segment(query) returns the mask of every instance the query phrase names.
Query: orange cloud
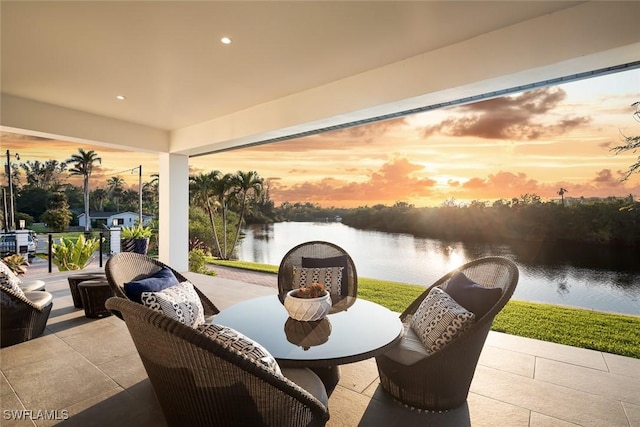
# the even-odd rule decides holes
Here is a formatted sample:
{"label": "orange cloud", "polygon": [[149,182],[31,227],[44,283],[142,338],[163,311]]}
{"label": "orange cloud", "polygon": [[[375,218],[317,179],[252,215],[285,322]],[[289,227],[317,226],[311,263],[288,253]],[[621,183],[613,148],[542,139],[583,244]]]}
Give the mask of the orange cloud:
{"label": "orange cloud", "polygon": [[275,183],[271,188],[271,196],[277,204],[286,201],[309,201],[325,206],[339,205],[344,206],[358,206],[371,203],[388,203],[413,198],[430,196],[437,181],[430,179],[413,177],[414,172],[422,171],[423,167],[412,163],[405,158],[397,156],[381,166],[379,170],[372,172],[365,182],[349,182],[332,178],[327,178],[314,182],[307,182],[290,186],[280,183]]}

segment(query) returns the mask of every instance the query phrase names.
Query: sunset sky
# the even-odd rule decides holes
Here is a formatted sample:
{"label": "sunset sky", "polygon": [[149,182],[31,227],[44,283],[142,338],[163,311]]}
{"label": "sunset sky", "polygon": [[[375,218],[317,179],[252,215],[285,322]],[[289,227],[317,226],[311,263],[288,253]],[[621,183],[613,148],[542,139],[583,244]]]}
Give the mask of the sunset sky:
{"label": "sunset sky", "polygon": [[[624,183],[620,181],[628,167],[636,161],[639,153],[613,154],[609,148],[622,143],[622,135],[640,135],[640,122],[634,121],[632,104],[640,100],[640,70],[633,70],[461,106],[433,111],[283,142],[190,159],[190,168],[195,173],[217,169],[224,173],[254,170],[269,183],[271,199],[278,205],[284,201],[317,203],[325,207],[354,207],[403,201],[420,206],[437,206],[449,198],[458,201],[509,199],[533,192],[546,200],[556,198],[560,187],[567,189],[566,197],[640,196],[640,175],[636,174]],[[158,170],[157,156],[152,154],[123,152],[101,147],[83,146],[85,150],[94,149],[102,158],[102,164],[93,174],[91,188],[106,187],[106,180],[117,174],[136,187],[138,172],[129,170],[143,164],[143,182]],[[3,133],[2,151],[18,152],[22,160],[65,160],[77,152],[78,144]]]}

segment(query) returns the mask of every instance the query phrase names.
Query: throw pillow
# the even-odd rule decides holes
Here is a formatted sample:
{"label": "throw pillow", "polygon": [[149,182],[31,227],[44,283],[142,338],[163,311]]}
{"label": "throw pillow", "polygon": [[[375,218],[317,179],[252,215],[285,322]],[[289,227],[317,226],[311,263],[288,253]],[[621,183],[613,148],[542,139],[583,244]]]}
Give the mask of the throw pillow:
{"label": "throw pillow", "polygon": [[0,286],[10,289],[15,293],[21,296],[24,296],[24,292],[20,287],[21,281],[6,264],[0,261]]}
{"label": "throw pillow", "polygon": [[330,294],[338,295],[342,295],[342,276],[344,268],[340,267],[314,268],[308,268],[293,266],[293,283],[295,287],[304,286],[309,286],[315,283],[321,283]]}
{"label": "throw pillow", "polygon": [[124,291],[128,298],[136,302],[141,303],[141,294],[144,292],[156,292],[178,284],[179,282],[170,268],[164,267],[149,277],[125,283],[124,286]]}
{"label": "throw pillow", "polygon": [[301,266],[306,268],[343,267],[341,286],[341,295],[348,295],[348,259],[347,255],[324,258],[320,258],[302,257]]}
{"label": "throw pillow", "polygon": [[475,283],[462,273],[458,272],[453,275],[448,282],[445,289],[446,293],[450,295],[455,301],[469,311],[473,312],[478,319],[484,316],[496,303],[502,295],[502,290],[499,288],[487,288]]}
{"label": "throw pillow", "polygon": [[204,322],[204,309],[200,299],[193,286],[190,282],[186,281],[157,292],[142,292],[141,299],[143,305],[161,313],[188,326],[195,328]]}
{"label": "throw pillow", "polygon": [[216,324],[202,324],[197,327],[197,330],[218,342],[224,347],[232,350],[243,356],[248,358],[254,362],[262,365],[276,374],[282,376],[281,370],[276,360],[263,346],[247,337],[239,332],[231,328]]}
{"label": "throw pillow", "polygon": [[435,353],[443,348],[473,323],[475,319],[475,315],[460,305],[444,291],[436,287],[431,290],[427,296],[422,302],[414,314],[411,320],[411,327],[421,339],[426,349],[429,354]]}

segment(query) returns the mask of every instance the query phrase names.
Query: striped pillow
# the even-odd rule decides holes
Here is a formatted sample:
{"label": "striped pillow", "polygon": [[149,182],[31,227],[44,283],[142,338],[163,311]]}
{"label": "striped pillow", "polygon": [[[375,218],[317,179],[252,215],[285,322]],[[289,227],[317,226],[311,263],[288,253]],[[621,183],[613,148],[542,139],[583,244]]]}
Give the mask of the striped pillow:
{"label": "striped pillow", "polygon": [[277,375],[282,376],[281,370],[276,360],[263,346],[231,328],[216,324],[201,324],[196,329],[214,340],[219,342],[225,348],[230,349],[251,360],[255,363],[259,364],[272,371]]}
{"label": "striped pillow", "polygon": [[342,279],[344,267],[309,268],[293,266],[293,283],[295,287],[304,286],[310,286],[314,283],[321,283],[328,292],[333,295],[341,295]]}
{"label": "striped pillow", "polygon": [[422,302],[414,314],[411,320],[411,327],[421,339],[426,349],[428,354],[435,353],[444,347],[449,343],[458,335],[468,328],[475,321],[475,315],[461,306],[445,292],[439,288],[436,287],[431,290],[427,296]]}

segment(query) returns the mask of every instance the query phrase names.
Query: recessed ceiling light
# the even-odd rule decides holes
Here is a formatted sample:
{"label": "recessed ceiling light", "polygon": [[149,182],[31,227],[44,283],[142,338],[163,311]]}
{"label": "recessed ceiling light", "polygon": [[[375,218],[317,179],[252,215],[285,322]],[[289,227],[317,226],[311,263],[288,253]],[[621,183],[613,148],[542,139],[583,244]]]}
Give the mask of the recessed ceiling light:
{"label": "recessed ceiling light", "polygon": [[228,37],[222,37],[220,41],[221,41],[221,43],[225,44],[229,44],[231,43],[231,39]]}
{"label": "recessed ceiling light", "polygon": [[126,97],[122,95],[118,95],[115,97],[119,100],[125,100],[126,98]]}

